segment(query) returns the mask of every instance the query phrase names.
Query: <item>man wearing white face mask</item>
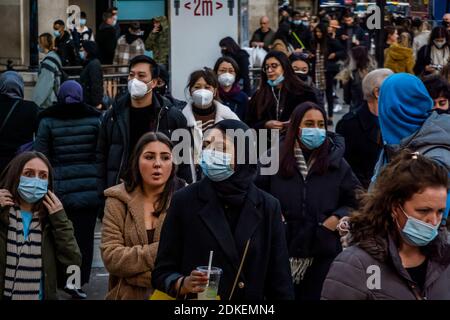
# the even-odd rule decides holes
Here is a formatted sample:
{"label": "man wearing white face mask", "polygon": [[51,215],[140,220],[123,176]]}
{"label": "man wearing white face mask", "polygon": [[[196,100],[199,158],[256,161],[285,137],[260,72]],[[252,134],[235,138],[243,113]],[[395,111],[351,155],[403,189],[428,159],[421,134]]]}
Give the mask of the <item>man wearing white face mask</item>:
{"label": "man wearing white face mask", "polygon": [[[129,93],[119,98],[107,112],[103,120],[98,139],[97,152],[97,162],[99,166],[99,192],[103,193],[103,190],[119,183],[122,176],[127,169],[130,154],[143,134],[150,132],[161,132],[170,138],[174,130],[186,128],[186,120],[183,115],[177,108],[173,108],[171,102],[167,99],[154,92],[159,74],[159,68],[154,60],[141,54],[131,60],[129,69],[128,86]],[[179,165],[178,176],[189,182],[191,181],[189,165]]]}
{"label": "man wearing white face mask", "polygon": [[191,173],[194,182],[201,179],[202,175],[199,165],[200,154],[202,149],[203,137],[207,130],[211,128],[217,123],[221,121],[230,119],[235,120],[239,120],[238,116],[226,106],[214,99],[218,96],[219,83],[216,74],[210,69],[204,69],[193,72],[190,76],[187,88],[191,96],[190,101],[183,110],[183,114],[187,120],[187,125],[191,132],[193,143],[190,156],[191,160],[190,165]]}

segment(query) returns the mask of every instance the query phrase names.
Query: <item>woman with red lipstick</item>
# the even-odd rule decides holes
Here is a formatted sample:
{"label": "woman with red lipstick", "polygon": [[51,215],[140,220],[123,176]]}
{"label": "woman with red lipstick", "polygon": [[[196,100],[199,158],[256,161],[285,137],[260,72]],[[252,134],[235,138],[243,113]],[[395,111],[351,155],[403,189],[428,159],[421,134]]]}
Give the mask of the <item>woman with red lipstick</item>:
{"label": "woman with red lipstick", "polygon": [[132,155],[129,169],[124,183],[105,190],[106,202],[103,223],[101,250],[105,267],[110,272],[109,285],[109,291],[105,299],[136,300],[147,299],[152,294],[151,277],[159,243],[160,233],[173,192],[186,184],[175,176],[176,168],[172,158],[172,143],[166,136],[160,133],[147,133],[141,138],[136,146]]}

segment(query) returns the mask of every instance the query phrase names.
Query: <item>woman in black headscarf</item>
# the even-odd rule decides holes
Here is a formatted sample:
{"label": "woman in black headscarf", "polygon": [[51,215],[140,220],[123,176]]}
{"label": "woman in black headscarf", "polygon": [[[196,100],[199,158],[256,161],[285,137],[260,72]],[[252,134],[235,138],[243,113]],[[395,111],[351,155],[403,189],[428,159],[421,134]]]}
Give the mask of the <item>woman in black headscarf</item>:
{"label": "woman in black headscarf", "polygon": [[[210,251],[214,252],[211,266],[223,269],[218,291],[222,300],[232,299],[237,300],[281,300],[294,298],[292,282],[289,268],[288,257],[279,204],[277,200],[257,188],[254,183],[257,173],[256,159],[251,159],[256,153],[254,141],[248,126],[238,120],[225,120],[218,123],[205,136],[201,165],[205,177],[200,181],[176,193],[173,197],[161,235],[156,265],[152,275],[153,286],[173,297],[190,297],[203,291],[208,279],[206,274],[194,270],[199,266],[207,266]],[[237,272],[243,260],[242,272]]]}
{"label": "woman in black headscarf", "polygon": [[0,75],[0,170],[1,172],[14,157],[21,146],[32,141],[38,125],[38,107],[34,102],[24,100],[24,83],[21,75],[14,71],[7,71]]}

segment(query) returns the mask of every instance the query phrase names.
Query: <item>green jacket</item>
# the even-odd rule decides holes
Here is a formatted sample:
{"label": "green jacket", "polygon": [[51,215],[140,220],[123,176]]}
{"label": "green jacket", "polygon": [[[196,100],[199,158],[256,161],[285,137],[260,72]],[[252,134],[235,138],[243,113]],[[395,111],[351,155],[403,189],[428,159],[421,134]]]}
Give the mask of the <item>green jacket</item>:
{"label": "green jacket", "polygon": [[[65,279],[66,271],[69,266],[74,265],[81,266],[81,254],[77,243],[74,236],[74,229],[64,210],[61,210],[54,214],[47,217],[44,224],[42,239],[42,257],[44,284],[44,300],[57,300],[57,295],[58,279]],[[9,207],[6,207],[0,211],[0,300],[2,300],[5,281],[7,246],[7,233],[9,222]],[[61,283],[60,288],[65,286]]]}
{"label": "green jacket", "polygon": [[169,51],[170,44],[169,41],[170,33],[169,24],[167,18],[163,16],[158,18],[159,21],[161,21],[161,26],[162,30],[157,33],[150,33],[145,43],[146,50],[153,51],[153,56],[156,62],[160,64],[168,65]]}

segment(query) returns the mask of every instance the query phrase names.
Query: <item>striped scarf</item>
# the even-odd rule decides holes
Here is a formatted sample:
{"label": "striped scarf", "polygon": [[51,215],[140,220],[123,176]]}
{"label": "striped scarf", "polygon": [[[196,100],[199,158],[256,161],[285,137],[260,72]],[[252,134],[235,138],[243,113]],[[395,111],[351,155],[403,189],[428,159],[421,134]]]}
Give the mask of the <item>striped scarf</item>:
{"label": "striped scarf", "polygon": [[[313,263],[313,258],[300,258],[292,257],[288,260],[290,261],[291,271],[292,277],[295,284],[299,284],[304,278],[304,276],[307,270]],[[294,149],[294,155],[299,170],[305,182],[310,168],[305,160],[303,153],[300,147],[296,146]]]}
{"label": "striped scarf", "polygon": [[41,254],[42,236],[41,226],[38,217],[33,217],[29,230],[28,238],[24,239],[22,216],[19,210],[11,209],[9,215],[9,221],[7,241],[7,253],[4,291],[4,295],[7,299],[16,300],[39,300],[39,296],[42,271],[42,258]]}
{"label": "striped scarf", "polygon": [[308,166],[303,155],[303,153],[300,147],[295,147],[294,150],[294,157],[295,157],[298,168],[304,180],[306,180],[308,174],[308,170],[309,170]]}

